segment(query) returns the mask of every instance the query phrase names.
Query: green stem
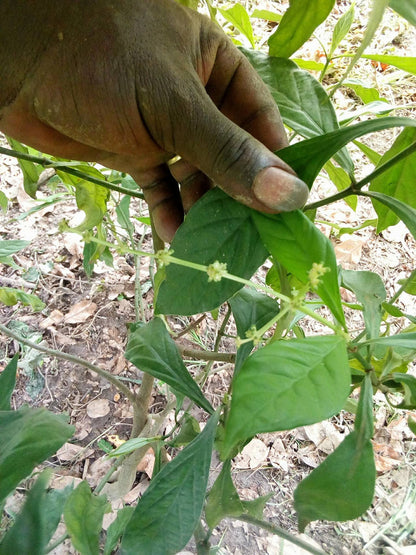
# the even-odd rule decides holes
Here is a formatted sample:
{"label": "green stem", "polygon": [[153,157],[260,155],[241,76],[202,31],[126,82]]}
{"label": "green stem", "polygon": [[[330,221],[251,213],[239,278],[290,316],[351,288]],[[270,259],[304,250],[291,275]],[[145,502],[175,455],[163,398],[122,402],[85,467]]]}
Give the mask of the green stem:
{"label": "green stem", "polygon": [[52,544],[48,545],[44,552],[46,554],[51,552],[61,544],[67,539],[70,538],[69,534],[66,533],[53,542]]}
{"label": "green stem", "polygon": [[361,193],[361,189],[375,178],[381,175],[396,164],[412,154],[416,151],[416,141],[395,156],[377,168],[367,176],[355,184],[351,183],[349,187],[331,196],[311,204],[306,205],[303,210],[305,211],[309,210],[313,210],[325,205],[335,202],[348,196],[355,194],[359,195]]}
{"label": "green stem", "polygon": [[119,391],[123,393],[130,402],[134,403],[135,399],[135,395],[130,390],[127,386],[110,373],[79,357],[56,350],[50,349],[41,345],[32,342],[22,337],[18,334],[10,330],[4,325],[0,324],[0,331],[6,335],[31,348],[48,355],[59,359],[66,360],[72,363],[77,364],[86,368],[97,374],[115,386]]}
{"label": "green stem", "polygon": [[214,361],[226,362],[231,363],[235,362],[236,353],[221,353],[214,351],[207,351],[199,349],[192,349],[186,348],[179,344],[175,344],[183,357],[187,357],[196,358],[201,360]]}
{"label": "green stem", "polygon": [[416,269],[411,272],[411,273],[398,290],[392,297],[389,302],[390,304],[394,303],[405,290],[409,283],[415,279],[416,279]]}
{"label": "green stem", "polygon": [[306,542],[294,536],[285,530],[270,523],[253,517],[252,516],[243,514],[238,517],[236,517],[237,519],[259,527],[278,536],[287,541],[315,555],[325,555],[325,552],[312,546]]}
{"label": "green stem", "polygon": [[41,157],[19,152],[9,148],[0,147],[0,153],[9,156],[39,164],[45,168],[53,168],[68,174],[73,175],[82,179],[102,186],[110,190],[138,198],[145,199],[142,193],[128,189],[98,178],[64,164],[61,162],[56,162],[43,156]]}

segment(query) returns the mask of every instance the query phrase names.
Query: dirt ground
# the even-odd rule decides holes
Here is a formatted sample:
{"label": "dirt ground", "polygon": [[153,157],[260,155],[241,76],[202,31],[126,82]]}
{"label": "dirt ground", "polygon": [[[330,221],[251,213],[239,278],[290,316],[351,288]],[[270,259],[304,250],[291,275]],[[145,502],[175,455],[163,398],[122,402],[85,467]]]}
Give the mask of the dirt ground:
{"label": "dirt ground", "polygon": [[[82,358],[128,381],[133,388],[140,378],[136,370],[124,357],[128,323],[135,320],[134,292],[141,287],[141,310],[147,319],[151,317],[153,294],[148,258],[137,268],[139,280],[135,281],[135,267],[129,256],[114,255],[113,268],[98,261],[91,277],[87,277],[83,268],[83,245],[76,234],[60,234],[59,225],[63,218],[75,226],[82,218],[72,198],[37,210],[40,202],[25,195],[21,172],[15,159],[2,156],[0,160],[0,188],[9,200],[8,212],[0,215],[0,238],[30,240],[30,246],[14,255],[15,266],[0,265],[0,285],[19,287],[37,294],[47,306],[38,314],[21,306],[0,308],[0,322],[20,330],[32,341]],[[94,487],[109,468],[99,440],[114,442],[128,438],[133,418],[129,402],[110,385],[80,365],[46,356],[25,347],[22,352],[17,388],[12,400],[15,409],[25,403],[67,413],[76,428],[75,438],[47,463],[53,470],[53,487],[63,487],[71,480],[87,479]],[[390,407],[380,395],[377,399],[374,444],[378,477],[373,505],[363,517],[353,522],[337,523],[315,522],[307,526],[307,536],[325,551],[334,554],[376,553],[416,555],[416,441],[406,424],[406,414]],[[235,482],[241,496],[250,499],[273,492],[264,515],[273,523],[297,535],[296,515],[293,506],[293,492],[299,482],[339,444],[352,427],[351,415],[343,412],[330,421],[286,432],[262,435],[252,441],[234,461]],[[321,209],[318,214],[320,229],[332,238],[339,263],[349,269],[367,269],[378,273],[385,281],[388,296],[398,289],[399,280],[408,276],[415,266],[415,242],[403,224],[398,224],[377,236],[370,226],[350,235],[335,236],[327,222],[352,227],[376,216],[370,204],[363,199],[355,212],[342,201]],[[222,554],[298,554],[300,550],[268,533],[238,521],[226,521],[214,531],[213,540]],[[404,77],[391,67],[384,72],[364,61],[355,73],[375,80],[390,102],[400,105],[416,103],[416,79]],[[416,34],[399,18],[391,15],[391,22],[376,36],[376,45],[382,52],[395,43],[395,53],[415,56]],[[222,311],[217,322],[207,315],[184,340],[186,346],[212,349],[224,315]],[[231,377],[231,366],[226,363],[216,363],[212,368],[205,390],[214,405],[222,395]],[[138,470],[136,485],[125,501],[132,503],[142,494],[150,480],[152,457],[150,453]],[[381,133],[365,140],[378,152],[385,152],[399,131]],[[0,366],[20,348],[16,341],[3,337],[0,344]],[[143,248],[152,249],[150,228],[135,220],[135,236],[143,239]],[[339,110],[347,111],[355,105],[357,99],[340,90],[335,98]],[[318,199],[333,193],[333,187],[325,177],[319,177],[313,196]],[[157,384],[153,396],[152,411],[158,413],[165,404],[164,388]],[[287,2],[242,2],[250,11],[254,6],[283,11]],[[399,304],[405,312],[416,315],[414,297],[402,294]],[[352,148],[351,153],[363,176],[371,170],[357,149]],[[19,492],[8,500],[7,510],[11,512],[20,505],[23,495]],[[190,319],[170,319],[171,327],[177,332],[189,325]],[[235,350],[234,341],[225,336],[219,346],[224,353]],[[349,311],[349,328],[362,325],[357,311]],[[311,40],[303,50],[313,58],[317,57],[317,43]],[[305,320],[305,329],[308,334],[320,332],[317,323]],[[368,10],[367,2],[357,2],[358,12],[364,17]],[[66,542],[53,553],[74,553]],[[362,34],[361,16],[355,22],[357,41]],[[212,480],[219,471],[219,461],[212,460]],[[145,207],[135,200],[135,213],[145,214]],[[337,2],[337,9],[344,13],[350,2]],[[43,186],[37,198],[45,198],[51,193]],[[201,367],[189,359],[189,368],[195,372]],[[325,40],[329,31],[324,28],[318,38]],[[271,29],[259,26],[258,33],[267,34]],[[328,78],[336,81],[339,67]],[[405,320],[396,322],[398,328],[406,325]],[[354,301],[346,291],[344,301]],[[195,553],[191,543],[186,552]],[[414,111],[407,109],[403,113],[410,116]],[[232,334],[232,326],[225,330]]]}

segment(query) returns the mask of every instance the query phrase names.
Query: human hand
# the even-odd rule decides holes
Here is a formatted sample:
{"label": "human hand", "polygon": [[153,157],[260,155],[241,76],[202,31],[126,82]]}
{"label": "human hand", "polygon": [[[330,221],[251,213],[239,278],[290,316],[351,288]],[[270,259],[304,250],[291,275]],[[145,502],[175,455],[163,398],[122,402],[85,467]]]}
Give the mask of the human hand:
{"label": "human hand", "polygon": [[[275,103],[268,90],[249,63],[217,26],[206,18],[177,4],[172,0],[104,0],[80,4],[71,0],[44,0],[39,8],[28,1],[3,0],[0,10],[0,41],[0,128],[6,133],[42,151],[61,157],[99,162],[109,167],[130,173],[143,190],[157,232],[163,240],[170,241],[183,218],[183,213],[214,184],[242,203],[264,212],[280,212],[300,208],[306,201],[308,190],[289,167],[272,152],[288,145],[286,135]],[[181,160],[169,163],[176,154]]]}

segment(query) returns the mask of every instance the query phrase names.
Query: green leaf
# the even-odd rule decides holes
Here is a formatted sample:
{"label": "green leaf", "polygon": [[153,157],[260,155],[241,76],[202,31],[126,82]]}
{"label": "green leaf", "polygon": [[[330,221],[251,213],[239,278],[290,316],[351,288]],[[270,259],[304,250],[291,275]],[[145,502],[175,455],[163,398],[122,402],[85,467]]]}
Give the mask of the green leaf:
{"label": "green leaf", "polygon": [[416,5],[414,0],[390,0],[389,6],[403,17],[412,24],[416,26]]}
{"label": "green leaf", "polygon": [[[308,72],[300,69],[293,61],[287,59],[268,56],[260,52],[241,48],[242,51],[265,82],[278,105],[284,123],[305,138],[309,138],[329,132],[339,128],[337,117],[333,106],[325,90],[319,82]],[[349,172],[353,171],[354,165],[348,153],[345,149],[337,155],[338,162]]]}
{"label": "green leaf", "polygon": [[386,299],[387,295],[383,281],[378,274],[368,271],[363,271],[341,270],[341,277],[342,286],[351,291],[356,295],[357,301],[363,305],[363,312],[366,329],[366,335],[368,339],[377,338],[380,333],[380,327],[382,319],[382,304]]}
{"label": "green leaf", "polygon": [[0,240],[0,258],[10,256],[15,253],[23,249],[29,245],[31,241],[17,240]]}
{"label": "green leaf", "polygon": [[410,206],[394,198],[378,192],[373,191],[369,191],[365,192],[363,190],[360,194],[364,196],[367,196],[378,201],[382,203],[392,210],[405,224],[409,230],[412,234],[415,239],[416,237],[416,210]]}
{"label": "green leaf", "polygon": [[369,158],[370,162],[376,165],[378,164],[382,156],[379,153],[372,149],[367,145],[358,141],[354,141],[354,144]]}
{"label": "green leaf", "polygon": [[210,418],[202,432],[169,463],[165,465],[152,481],[149,487],[142,496],[128,525],[122,541],[122,555],[167,555],[177,553],[187,544],[200,518],[205,498],[212,451],[218,419],[218,412]]}
{"label": "green leaf", "polygon": [[223,518],[228,517],[238,517],[242,515],[244,511],[243,504],[239,497],[231,477],[231,459],[224,462],[220,473],[209,493],[205,510],[205,516],[208,527],[212,530],[220,523]]}
{"label": "green leaf", "polygon": [[200,432],[200,427],[198,421],[193,417],[186,412],[184,421],[180,429],[179,433],[175,436],[173,440],[169,441],[169,446],[178,448],[187,445],[194,439],[195,439]]}
{"label": "green leaf", "polygon": [[411,410],[416,409],[416,378],[410,374],[394,373],[393,372],[392,377],[395,381],[400,383],[402,385],[404,393],[404,397],[402,402],[395,407],[397,408]]}
{"label": "green leaf", "polygon": [[349,9],[345,12],[337,22],[334,28],[333,33],[332,40],[328,56],[330,58],[332,58],[334,52],[338,46],[345,37],[350,29],[354,19],[354,4],[352,4]]}
{"label": "green leaf", "polygon": [[112,451],[108,454],[108,457],[115,457],[130,453],[145,446],[155,442],[160,438],[156,437],[148,438],[141,437],[137,437],[126,441],[116,449]]}
{"label": "green leaf", "polygon": [[273,494],[266,495],[250,501],[241,500],[233,483],[231,476],[231,461],[227,459],[224,463],[220,473],[209,493],[205,510],[205,516],[207,524],[211,530],[215,528],[223,518],[230,517],[238,517],[244,514],[249,515],[258,520],[262,520],[265,505]]}
{"label": "green leaf", "polygon": [[416,349],[416,332],[409,332],[407,333],[402,333],[390,336],[380,337],[362,342],[356,345],[360,346],[364,345],[379,344],[386,347],[400,348],[411,349],[411,350]]}
{"label": "green leaf", "polygon": [[364,104],[367,104],[372,102],[379,101],[387,102],[387,100],[381,97],[378,89],[368,84],[364,81],[360,79],[355,79],[351,78],[347,79],[343,82],[343,86],[347,87],[351,89],[357,94]]}
{"label": "green leaf", "polygon": [[116,518],[109,527],[107,531],[107,537],[106,541],[103,555],[110,555],[116,547],[118,542],[120,538],[124,532],[126,527],[131,518],[134,511],[134,507],[128,506],[117,511],[117,516]]}
{"label": "green leaf", "polygon": [[373,399],[373,388],[370,373],[366,373],[364,379],[361,383],[360,397],[359,400],[354,427],[360,441],[365,442],[372,438],[374,431]]}
{"label": "green leaf", "polygon": [[376,472],[371,440],[362,441],[358,432],[354,431],[346,437],[331,455],[305,479],[299,485],[294,493],[295,508],[298,514],[298,525],[301,532],[303,532],[307,524],[314,520],[322,520],[343,521],[357,518],[367,510],[373,500]]}
{"label": "green leaf", "polygon": [[8,199],[6,195],[1,191],[0,192],[0,207],[1,209],[4,213],[7,212],[8,204]]}
{"label": "green leaf", "polygon": [[416,435],[416,419],[413,419],[410,414],[408,417],[408,425],[410,430]]}
{"label": "green leaf", "polygon": [[74,430],[73,426],[67,425],[62,416],[57,416],[43,409],[31,409],[24,407],[16,411],[6,411],[0,412],[0,443],[2,447],[0,451],[0,502],[39,464],[57,451],[72,435]]}
{"label": "green leaf", "polygon": [[255,9],[252,13],[250,17],[253,18],[258,18],[273,22],[278,23],[280,22],[283,16],[280,14],[264,9]]}
{"label": "green leaf", "polygon": [[64,507],[64,520],[69,534],[75,549],[79,551],[82,555],[98,555],[99,551],[99,538],[102,527],[102,522],[104,514],[111,511],[111,507],[108,502],[105,496],[97,496],[92,493],[87,481],[82,481],[70,495]]}
{"label": "green leaf", "polygon": [[306,140],[287,147],[278,151],[278,155],[292,167],[301,179],[311,187],[317,175],[326,162],[339,150],[351,141],[366,134],[397,126],[412,127],[416,127],[416,121],[410,118],[385,117],[385,118],[366,121],[347,127],[336,130],[321,136]]}
{"label": "green leaf", "polygon": [[55,489],[48,491],[44,506],[42,510],[45,521],[45,530],[48,542],[50,541],[60,522],[66,501],[71,494],[74,488],[72,483],[60,490]]}
{"label": "green leaf", "polygon": [[15,385],[16,379],[17,365],[19,357],[17,353],[9,362],[5,368],[0,375],[0,411],[6,411],[10,410],[10,401]]}
{"label": "green leaf", "polygon": [[302,0],[291,0],[290,5],[283,17],[276,31],[268,40],[270,55],[288,58],[306,42],[313,32],[327,17],[334,6],[335,0],[310,0],[306,3]]}
{"label": "green leaf", "polygon": [[[369,190],[381,192],[398,200],[416,209],[416,193],[414,185],[414,176],[416,173],[416,152],[414,152],[393,166],[371,181]],[[382,165],[394,157],[406,148],[416,142],[416,128],[405,128],[397,138],[392,146],[381,158],[378,166]],[[374,207],[378,216],[378,222],[377,231],[378,233],[390,226],[397,224],[399,219],[386,205],[375,203]]]}
{"label": "green leaf", "polygon": [[254,49],[255,45],[253,31],[248,13],[242,4],[236,3],[234,6],[228,9],[224,9],[218,8],[218,10],[225,19],[230,23],[241,33],[248,39]]}
{"label": "green leaf", "polygon": [[77,180],[75,185],[76,191],[76,202],[79,209],[85,212],[85,219],[81,224],[73,228],[70,228],[71,231],[81,232],[88,230],[101,223],[107,209],[106,204],[109,197],[109,190],[102,186],[83,180]]}
{"label": "green leaf", "polygon": [[329,269],[322,277],[316,291],[323,301],[330,309],[340,324],[345,325],[345,321],[338,284],[337,265],[333,248],[331,243],[301,211],[297,211],[276,215],[267,215],[253,211],[253,219],[264,243],[271,254],[277,260],[300,281],[305,284],[309,282],[309,272],[314,264],[321,264]]}
{"label": "green leaf", "polygon": [[398,281],[399,284],[403,286],[404,284],[404,292],[405,292],[410,295],[416,295],[416,270],[414,270],[410,276],[406,279],[402,279]]}
{"label": "green leaf", "polygon": [[[174,256],[180,259],[206,265],[216,262],[226,263],[228,272],[234,275],[249,279],[268,256],[251,218],[251,210],[229,197],[219,189],[215,188],[207,193],[191,208],[184,222],[177,231],[171,246],[174,252]],[[241,288],[242,284],[224,278],[219,282],[208,282],[207,273],[170,263],[166,268],[166,279],[161,283],[157,298],[155,311],[159,313],[187,315],[213,310],[228,299]]]}
{"label": "green leaf", "polygon": [[47,496],[46,489],[50,476],[50,472],[44,471],[39,477],[29,492],[24,505],[17,517],[14,524],[7,532],[0,544],[0,555],[6,555],[19,554],[43,555],[44,551],[49,539],[46,530],[47,524],[44,511],[47,504]]}
{"label": "green leaf", "polygon": [[[275,300],[255,290],[247,288],[243,288],[228,301],[230,305],[236,324],[238,334],[240,338],[244,339],[248,330],[252,327],[259,329],[279,313],[279,306]],[[253,341],[241,345],[237,352],[237,357],[235,365],[235,372],[237,372],[253,348]]]}
{"label": "green leaf", "polygon": [[[36,195],[39,177],[43,170],[42,166],[26,160],[18,159],[18,162],[23,174],[24,182],[24,190],[31,198],[36,199]],[[13,150],[26,154],[30,154],[36,152],[35,150],[25,146],[16,140],[7,136],[7,140]]]}
{"label": "green leaf", "polygon": [[233,386],[231,407],[226,425],[223,458],[227,458],[233,451],[234,446],[243,442],[257,433],[285,430],[318,422],[335,414],[341,410],[349,394],[350,374],[345,341],[337,336],[318,336],[302,339],[284,340],[269,344],[249,357],[233,380]]}
{"label": "green leaf", "polygon": [[404,56],[378,55],[376,54],[363,54],[360,58],[367,59],[377,61],[386,64],[391,65],[397,68],[412,74],[416,74],[416,57]]}
{"label": "green leaf", "polygon": [[187,396],[209,413],[214,412],[212,407],[186,369],[178,350],[173,340],[170,336],[163,321],[158,317],[146,324],[139,326],[129,336],[125,357],[142,371],[162,380],[176,390]]}
{"label": "green leaf", "polygon": [[120,202],[116,207],[116,213],[118,222],[122,228],[130,233],[134,233],[134,227],[131,221],[130,216],[130,202],[132,197],[126,195],[122,198]]}
{"label": "green leaf", "polygon": [[8,306],[13,306],[19,302],[20,302],[25,306],[31,306],[33,311],[40,311],[44,309],[46,305],[40,298],[33,294],[26,293],[25,291],[8,287],[0,287],[0,302]]}

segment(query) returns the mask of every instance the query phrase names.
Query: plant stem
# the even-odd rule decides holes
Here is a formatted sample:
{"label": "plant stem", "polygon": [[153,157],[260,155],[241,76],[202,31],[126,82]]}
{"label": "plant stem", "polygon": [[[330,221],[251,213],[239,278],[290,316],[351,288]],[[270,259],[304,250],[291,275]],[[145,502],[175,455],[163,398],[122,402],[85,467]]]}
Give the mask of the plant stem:
{"label": "plant stem", "polygon": [[72,363],[80,365],[97,374],[115,386],[119,391],[123,393],[130,402],[134,403],[135,399],[135,395],[131,392],[129,388],[117,378],[110,373],[95,365],[77,356],[48,348],[30,341],[22,337],[18,334],[10,330],[4,325],[0,324],[0,332],[4,333],[6,336],[10,337],[23,344],[38,351],[59,359],[66,360]]}
{"label": "plant stem", "polygon": [[416,269],[411,272],[411,273],[398,290],[392,297],[389,302],[391,304],[395,302],[398,298],[404,291],[408,284],[416,278]]}
{"label": "plant stem", "polygon": [[92,176],[86,173],[71,167],[60,162],[56,162],[43,156],[41,157],[19,152],[9,148],[0,147],[0,153],[9,156],[39,164],[46,168],[53,168],[68,174],[73,175],[82,179],[104,187],[110,190],[138,198],[144,199],[143,194],[137,191],[134,191],[101,179]]}
{"label": "plant stem", "polygon": [[46,554],[51,552],[52,551],[70,537],[69,534],[66,533],[51,544],[47,546],[47,547],[44,552]]}
{"label": "plant stem", "polygon": [[313,210],[325,205],[335,202],[348,196],[356,194],[359,195],[362,188],[374,179],[382,174],[399,162],[412,154],[416,151],[416,141],[395,156],[378,167],[372,172],[357,183],[351,183],[349,187],[331,196],[316,202],[306,205],[303,210],[305,211],[309,210]]}
{"label": "plant stem", "polygon": [[315,555],[325,555],[325,552],[312,546],[306,542],[294,536],[288,532],[283,529],[263,520],[257,519],[249,515],[244,514],[236,517],[236,519],[249,523],[264,529],[299,547]]}
{"label": "plant stem", "polygon": [[183,357],[187,356],[192,358],[196,358],[201,360],[214,361],[233,363],[235,362],[236,353],[221,353],[214,351],[207,351],[200,349],[190,349],[183,346],[179,344],[175,344]]}

